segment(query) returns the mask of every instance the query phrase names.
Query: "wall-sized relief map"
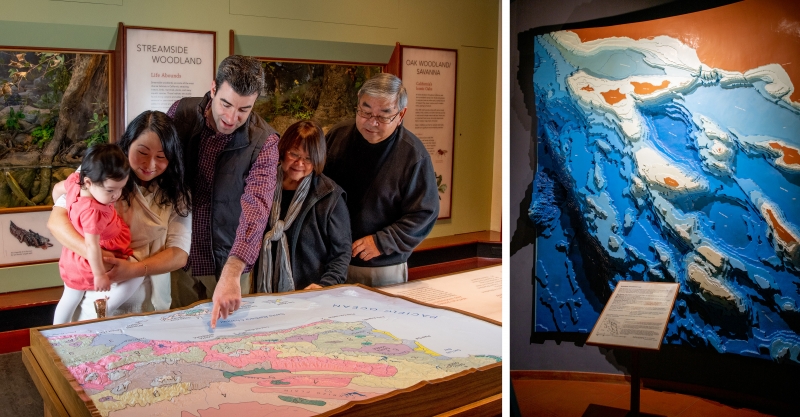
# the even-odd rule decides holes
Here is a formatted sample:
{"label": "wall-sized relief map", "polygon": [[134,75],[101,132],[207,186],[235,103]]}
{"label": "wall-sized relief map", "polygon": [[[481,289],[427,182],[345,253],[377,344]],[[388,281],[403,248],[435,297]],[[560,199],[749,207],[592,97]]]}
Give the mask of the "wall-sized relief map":
{"label": "wall-sized relief map", "polygon": [[334,410],[351,402],[374,399],[425,381],[435,381],[467,371],[501,365],[501,326],[447,310],[428,307],[354,286],[344,286],[321,291],[244,298],[242,308],[225,320],[218,322],[216,330],[209,329],[210,302],[170,313],[135,316],[40,331],[64,366],[102,416],[166,415],[187,417],[264,415],[287,416],[310,416]]}
{"label": "wall-sized relief map", "polygon": [[589,332],[616,284],[623,279],[680,283],[680,290],[664,342],[800,364],[800,119],[800,96],[795,89],[800,81],[800,7],[796,2],[751,0],[692,14],[646,22],[602,28],[552,32],[535,37],[533,78],[538,130],[538,162],[529,214],[537,229],[535,284],[535,332]]}

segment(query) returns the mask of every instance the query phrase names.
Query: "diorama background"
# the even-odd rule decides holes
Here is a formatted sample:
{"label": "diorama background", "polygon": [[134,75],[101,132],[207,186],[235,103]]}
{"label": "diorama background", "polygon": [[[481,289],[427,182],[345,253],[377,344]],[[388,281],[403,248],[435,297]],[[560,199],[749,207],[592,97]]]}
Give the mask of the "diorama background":
{"label": "diorama background", "polygon": [[0,180],[0,208],[52,205],[51,189],[57,182],[66,178],[79,164],[85,150],[90,144],[109,142],[109,55],[35,50],[9,50],[0,48],[0,167],[4,168]]}

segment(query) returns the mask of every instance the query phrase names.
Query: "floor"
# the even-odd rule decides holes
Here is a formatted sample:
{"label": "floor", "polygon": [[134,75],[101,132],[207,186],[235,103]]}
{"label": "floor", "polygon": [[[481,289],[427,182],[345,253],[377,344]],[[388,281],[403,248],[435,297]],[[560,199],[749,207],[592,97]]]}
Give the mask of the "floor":
{"label": "floor", "polygon": [[[626,384],[564,380],[514,379],[513,385],[522,416],[553,417],[588,417],[593,416],[624,417],[630,407],[630,386]],[[710,400],[682,394],[644,389],[640,390],[640,412],[667,417],[706,417],[710,416],[743,417],[772,416],[748,408],[738,408]]]}
{"label": "floor", "polygon": [[0,390],[0,417],[39,417],[44,414],[43,401],[24,366],[20,352],[15,352],[0,355]]}

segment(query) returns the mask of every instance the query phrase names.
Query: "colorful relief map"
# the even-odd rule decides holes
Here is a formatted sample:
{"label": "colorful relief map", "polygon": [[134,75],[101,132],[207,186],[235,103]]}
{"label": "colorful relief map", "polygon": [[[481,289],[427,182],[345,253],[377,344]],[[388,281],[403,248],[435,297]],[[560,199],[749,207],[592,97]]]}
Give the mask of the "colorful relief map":
{"label": "colorful relief map", "polygon": [[[614,287],[621,279],[680,283],[680,292],[668,326],[665,342],[784,362],[800,363],[800,145],[800,108],[794,87],[800,80],[785,69],[800,65],[800,6],[770,11],[772,20],[755,22],[766,27],[757,42],[736,39],[726,44],[719,31],[739,31],[751,36],[760,30],[746,23],[763,17],[764,2],[749,1],[691,15],[615,27],[554,32],[535,37],[533,83],[538,124],[538,162],[529,214],[537,229],[535,330],[539,332],[590,332]],[[793,45],[787,53],[782,41]]]}
{"label": "colorful relief map", "polygon": [[241,309],[226,320],[219,321],[215,330],[209,328],[210,303],[171,313],[131,317],[42,331],[71,374],[89,396],[103,416],[159,415],[189,417],[264,415],[287,416],[309,416],[332,410],[349,402],[373,398],[426,381],[431,381],[500,362],[502,339],[500,326],[447,310],[427,307],[358,287],[345,286],[326,290],[276,296],[247,297]]}

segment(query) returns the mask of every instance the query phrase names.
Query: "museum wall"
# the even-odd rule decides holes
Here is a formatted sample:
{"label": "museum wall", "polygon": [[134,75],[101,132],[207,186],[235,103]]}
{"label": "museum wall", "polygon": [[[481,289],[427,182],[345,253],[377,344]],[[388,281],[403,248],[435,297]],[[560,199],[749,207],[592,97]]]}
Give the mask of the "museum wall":
{"label": "museum wall", "polygon": [[[315,59],[387,63],[396,42],[406,45],[456,49],[458,53],[453,181],[452,218],[438,221],[429,237],[446,236],[499,228],[500,198],[494,194],[500,188],[499,157],[500,132],[498,114],[498,44],[499,2],[490,0],[446,0],[434,2],[419,0],[393,0],[369,5],[353,0],[322,2],[307,0],[227,0],[157,1],[89,0],[82,2],[51,0],[3,0],[3,12],[0,18],[0,46],[71,48],[106,50],[114,49],[119,21],[125,25],[213,31],[217,33],[217,62],[228,55],[230,29],[237,34],[236,53],[275,58]],[[0,269],[0,293],[59,285],[57,263]]]}
{"label": "museum wall", "polygon": [[[527,100],[518,79],[520,66],[533,69],[531,56],[521,57],[519,42],[521,33],[537,28],[536,33],[555,31],[562,25],[604,18],[618,18],[627,13],[653,8],[668,13],[658,17],[670,16],[668,8],[689,2],[681,0],[658,0],[631,2],[608,0],[583,1],[579,0],[549,1],[518,0],[511,2],[510,13],[510,168],[509,217],[511,225],[510,236],[510,265],[511,371],[533,370],[619,374],[629,374],[630,356],[625,349],[607,349],[582,345],[580,339],[585,340],[586,335],[548,333],[545,337],[539,332],[532,341],[534,294],[535,231],[528,215],[531,199],[533,174],[536,169],[537,111],[532,102]],[[796,364],[746,357],[733,354],[720,354],[712,348],[665,345],[659,351],[642,355],[642,377],[662,381],[670,381],[697,386],[720,388],[741,393],[742,397],[783,401],[793,397],[787,386],[791,386],[796,378]],[[532,71],[527,71],[522,77],[532,76]]]}

